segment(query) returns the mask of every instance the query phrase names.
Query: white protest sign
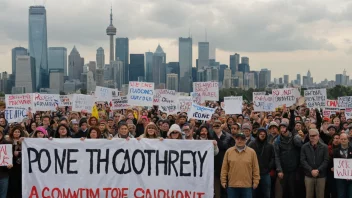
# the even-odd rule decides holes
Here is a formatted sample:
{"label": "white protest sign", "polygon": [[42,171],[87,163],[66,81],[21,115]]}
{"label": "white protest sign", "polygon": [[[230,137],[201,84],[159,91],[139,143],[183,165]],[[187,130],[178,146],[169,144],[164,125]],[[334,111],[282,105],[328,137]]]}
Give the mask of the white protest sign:
{"label": "white protest sign", "polygon": [[207,121],[210,120],[215,111],[215,108],[210,108],[202,106],[192,103],[191,109],[190,110],[188,116],[189,119],[192,118],[199,120]]}
{"label": "white protest sign", "polygon": [[160,109],[162,112],[166,112],[168,114],[176,114],[178,110],[178,97],[176,96],[176,92],[173,90],[167,90],[167,89],[160,93],[161,97],[160,106],[159,104]]}
{"label": "white protest sign", "polygon": [[272,94],[274,101],[275,107],[277,107],[285,105],[288,107],[289,107],[296,103],[297,98],[301,97],[300,96],[300,94],[297,88],[287,88],[283,89],[274,89],[272,90]]}
{"label": "white protest sign", "polygon": [[63,107],[67,106],[71,107],[72,106],[72,102],[73,96],[71,95],[61,95],[59,96],[60,100],[59,107]]}
{"label": "white protest sign", "polygon": [[271,112],[275,111],[275,106],[274,101],[272,95],[257,95],[253,96],[253,101],[254,111],[259,112]]}
{"label": "white protest sign", "polygon": [[200,105],[204,103],[205,103],[204,97],[203,99],[201,95],[201,94],[196,92],[191,92],[191,94],[190,94],[192,98],[193,103]]}
{"label": "white protest sign", "polygon": [[56,111],[56,109],[58,106],[60,102],[60,98],[58,94],[48,94],[34,93],[34,109],[37,111]]}
{"label": "white protest sign", "polygon": [[326,105],[325,110],[334,111],[339,111],[338,101],[336,100],[326,100]]}
{"label": "white protest sign", "polygon": [[73,94],[72,107],[72,111],[78,111],[76,112],[85,111],[89,113],[92,113],[92,109],[94,105],[94,96],[90,95],[77,94]]}
{"label": "white protest sign", "polygon": [[224,97],[224,109],[226,114],[242,114],[243,99],[242,96],[231,96],[229,97]]}
{"label": "white protest sign", "polygon": [[115,97],[112,99],[112,103],[111,110],[116,110],[127,109],[131,107],[128,103],[128,97],[126,96],[117,96],[119,97]]}
{"label": "white protest sign", "polygon": [[326,89],[310,89],[308,90],[304,90],[304,95],[306,102],[307,108],[325,108],[326,106],[327,96]]}
{"label": "white protest sign", "polygon": [[5,95],[5,99],[6,107],[4,114],[5,115],[5,119],[10,123],[18,122],[22,122],[24,118],[28,116],[29,113],[33,113],[34,112],[33,107],[33,95],[32,93],[28,93],[26,94],[19,94]]}
{"label": "white protest sign", "polygon": [[160,105],[161,97],[161,93],[164,92],[162,91],[167,89],[156,89],[154,90],[153,101],[153,105],[159,106]]}
{"label": "white protest sign", "polygon": [[187,112],[185,113],[189,112],[190,109],[192,105],[192,97],[190,96],[179,96],[178,99],[179,104],[179,108],[180,112]]}
{"label": "white protest sign", "polygon": [[147,106],[152,107],[153,105],[154,87],[154,83],[142,82],[131,81],[129,82],[128,101],[129,105],[134,106]]}
{"label": "white protest sign", "polygon": [[343,97],[338,97],[338,105],[340,109],[351,108],[352,108],[352,96],[345,96]]}
{"label": "white protest sign", "polygon": [[332,115],[336,115],[336,111],[329,110],[325,110],[324,108],[323,113],[323,117],[330,117]]}
{"label": "white protest sign", "polygon": [[345,112],[346,119],[352,119],[352,108],[347,108],[346,107]]}
{"label": "white protest sign", "polygon": [[94,91],[95,99],[95,100],[100,102],[111,101],[113,96],[112,95],[113,89],[99,86],[96,86],[95,93]]}
{"label": "white protest sign", "polygon": [[193,85],[193,92],[201,93],[200,94],[203,100],[214,101],[218,101],[219,99],[219,83],[217,82],[210,81],[208,82],[194,82]]}
{"label": "white protest sign", "polygon": [[347,179],[351,180],[352,178],[352,159],[336,158],[333,159],[334,177],[336,179]]}
{"label": "white protest sign", "polygon": [[121,139],[106,140],[100,139],[88,139],[83,142],[78,139],[55,139],[51,140],[38,138],[26,138],[23,143],[22,150],[22,197],[36,197],[35,195],[54,197],[117,197],[121,198],[128,197],[160,197],[213,197],[214,157],[214,148],[212,142],[199,140],[195,142],[167,140],[162,141],[144,138],[139,141],[133,138],[128,141]]}
{"label": "white protest sign", "polygon": [[12,144],[0,144],[0,166],[6,166],[12,164],[13,164],[13,155]]}

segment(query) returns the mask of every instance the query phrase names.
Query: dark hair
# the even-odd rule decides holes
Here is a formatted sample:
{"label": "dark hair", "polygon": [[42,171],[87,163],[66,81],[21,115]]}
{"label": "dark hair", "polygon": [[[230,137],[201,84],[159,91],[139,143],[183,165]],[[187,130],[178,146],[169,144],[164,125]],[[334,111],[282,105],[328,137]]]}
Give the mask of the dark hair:
{"label": "dark hair", "polygon": [[120,121],[118,124],[118,131],[122,126],[126,126],[128,129],[128,124],[124,121]]}
{"label": "dark hair", "polygon": [[20,132],[20,137],[24,137],[24,133],[22,127],[19,125],[15,125],[9,133],[9,136],[12,141],[13,139],[13,135],[16,130],[19,130]]}
{"label": "dark hair", "polygon": [[43,117],[42,115],[42,120],[44,120],[44,118],[48,118],[50,122],[50,116],[44,115]]}
{"label": "dark hair", "polygon": [[55,136],[53,137],[57,138],[61,138],[60,137],[59,131],[60,127],[65,127],[65,128],[67,131],[67,135],[65,136],[70,137],[70,131],[68,127],[64,124],[59,124],[56,130]]}
{"label": "dark hair", "polygon": [[207,138],[208,140],[212,140],[213,138],[211,134],[210,133],[208,126],[204,125],[201,125],[198,130],[197,133],[198,139],[200,139],[200,134],[202,129],[205,128],[207,131]]}
{"label": "dark hair", "polygon": [[99,128],[97,127],[92,127],[88,130],[87,137],[87,138],[91,138],[90,135],[92,130],[95,130],[97,133],[97,139],[101,138],[101,132]]}

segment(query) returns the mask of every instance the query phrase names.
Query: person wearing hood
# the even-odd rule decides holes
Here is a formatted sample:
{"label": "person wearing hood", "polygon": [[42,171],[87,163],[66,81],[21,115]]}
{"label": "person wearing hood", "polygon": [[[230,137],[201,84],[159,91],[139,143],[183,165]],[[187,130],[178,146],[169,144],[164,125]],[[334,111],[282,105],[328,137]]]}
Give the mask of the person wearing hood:
{"label": "person wearing hood", "polygon": [[167,137],[169,139],[175,139],[182,140],[183,138],[180,126],[177,124],[173,124],[170,128],[168,132]]}
{"label": "person wearing hood", "polygon": [[276,170],[278,174],[283,192],[283,195],[288,195],[289,198],[296,198],[296,187],[295,183],[296,179],[296,173],[300,163],[300,157],[299,148],[301,143],[294,139],[294,137],[290,131],[288,131],[288,127],[287,123],[280,123],[279,127],[280,131],[280,135],[276,139],[274,142],[275,160]]}
{"label": "person wearing hood", "polygon": [[[6,166],[1,166],[0,169],[0,198],[5,198],[7,197],[7,193],[9,181],[9,178],[10,170],[13,166],[14,165],[10,164]],[[5,135],[3,131],[3,128],[1,128],[0,131],[0,144],[11,144],[11,142],[5,139]]]}
{"label": "person wearing hood", "polygon": [[271,190],[271,181],[270,172],[271,170],[274,166],[274,160],[275,156],[273,146],[267,142],[267,132],[265,128],[259,128],[258,130],[258,134],[255,140],[250,143],[249,147],[253,148],[257,155],[260,171],[260,181],[258,187],[253,193],[253,197],[258,198],[270,198]]}
{"label": "person wearing hood", "polygon": [[158,128],[154,122],[150,122],[145,128],[145,130],[144,134],[143,134],[136,138],[139,140],[142,138],[152,139],[156,139],[159,138],[160,132],[159,134],[159,130]]}
{"label": "person wearing hood", "polygon": [[258,128],[260,128],[260,124],[258,122],[254,122],[252,126],[252,137],[255,138],[257,137],[258,133]]}

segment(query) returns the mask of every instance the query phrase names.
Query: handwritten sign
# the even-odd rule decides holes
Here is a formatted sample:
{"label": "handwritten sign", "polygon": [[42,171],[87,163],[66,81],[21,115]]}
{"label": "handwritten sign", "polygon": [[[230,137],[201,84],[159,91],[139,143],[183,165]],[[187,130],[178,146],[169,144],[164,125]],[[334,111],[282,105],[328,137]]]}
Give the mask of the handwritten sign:
{"label": "handwritten sign", "polygon": [[142,82],[130,81],[132,82],[129,82],[128,101],[129,105],[134,106],[149,106],[149,107],[153,106],[154,88],[154,83]]}
{"label": "handwritten sign", "polygon": [[67,106],[70,107],[72,106],[72,102],[73,96],[71,95],[61,95],[59,96],[60,100],[59,107],[63,107]]}
{"label": "handwritten sign", "polygon": [[166,112],[168,114],[176,114],[178,110],[178,97],[176,96],[176,92],[173,90],[164,90],[161,94],[160,92],[161,97],[160,106],[159,104],[160,109],[162,112]]}
{"label": "handwritten sign", "polygon": [[288,107],[291,106],[296,103],[296,99],[299,98],[300,94],[297,88],[286,88],[284,89],[274,89],[272,90],[272,94],[275,106],[276,107],[282,106],[285,105]]}
{"label": "handwritten sign", "polygon": [[76,112],[85,111],[88,113],[92,113],[92,109],[94,105],[94,96],[89,95],[77,94],[73,94],[72,109],[72,111],[78,111]]}
{"label": "handwritten sign", "polygon": [[204,103],[205,103],[205,101],[203,97],[202,99],[201,93],[194,92],[190,92],[192,93],[190,94],[192,98],[193,103],[200,105]]}
{"label": "handwritten sign", "polygon": [[192,103],[191,109],[190,109],[188,117],[189,119],[192,118],[199,120],[207,121],[210,120],[215,111],[215,109],[214,108],[210,108],[202,106]]}
{"label": "handwritten sign", "polygon": [[218,82],[208,81],[210,82],[194,82],[193,85],[193,92],[195,92],[200,93],[200,94],[203,99],[203,100],[214,101],[218,101],[219,99],[219,86]]}
{"label": "handwritten sign", "polygon": [[19,94],[5,95],[5,101],[6,105],[5,114],[5,118],[9,123],[20,122],[30,113],[34,112],[33,107],[33,95],[32,93],[29,93],[25,94]]}
{"label": "handwritten sign", "polygon": [[12,164],[13,164],[13,155],[12,144],[0,144],[0,166],[6,166]]}
{"label": "handwritten sign", "polygon": [[229,97],[224,97],[224,109],[226,114],[242,114],[243,99],[242,96],[231,96]]}
{"label": "handwritten sign", "polygon": [[337,179],[352,179],[352,159],[336,158],[333,159],[334,164],[333,169],[334,167],[334,178]]}
{"label": "handwritten sign", "polygon": [[114,110],[127,109],[131,107],[128,103],[128,97],[126,96],[117,96],[119,97],[114,97],[112,100],[112,105],[111,109]]}
{"label": "handwritten sign", "polygon": [[107,101],[111,101],[112,99],[113,90],[116,96],[116,91],[110,88],[103,87],[99,86],[96,86],[96,89],[94,93],[95,97],[95,100],[101,102]]}
{"label": "handwritten sign", "polygon": [[326,89],[311,89],[307,90],[304,90],[304,96],[306,100],[307,108],[324,108],[326,107],[327,97],[326,93]]}
{"label": "handwritten sign", "polygon": [[275,106],[274,101],[272,95],[254,95],[253,98],[253,103],[254,111],[259,112],[270,112],[275,111]]}
{"label": "handwritten sign", "polygon": [[161,93],[166,90],[168,89],[156,89],[154,90],[153,101],[153,105],[159,106],[161,102],[160,103],[161,99]]}
{"label": "handwritten sign", "polygon": [[[166,197],[184,198],[189,197],[206,198],[213,197],[214,159],[214,149],[212,141],[199,140],[195,142],[166,140],[162,141],[144,138],[139,140],[133,138],[128,141],[123,141],[119,139],[109,141],[88,139],[83,142],[78,139],[71,138],[67,139],[56,139],[50,140],[42,138],[26,138],[23,143],[22,153],[22,195],[27,198],[42,197],[76,197],[105,198]],[[200,186],[198,181],[202,181]]]}
{"label": "handwritten sign", "polygon": [[340,110],[339,109],[338,102],[338,100],[326,100],[326,105],[325,110],[336,111]]}
{"label": "handwritten sign", "polygon": [[346,107],[345,112],[346,119],[352,119],[352,108],[347,108]]}
{"label": "handwritten sign", "polygon": [[188,113],[192,105],[192,97],[190,96],[179,96],[178,99],[179,104],[179,108],[180,112],[184,112]]}
{"label": "handwritten sign", "polygon": [[345,96],[343,97],[338,97],[338,105],[340,109],[351,108],[352,108],[352,96]]}
{"label": "handwritten sign", "polygon": [[36,111],[55,111],[58,106],[59,106],[60,98],[58,94],[48,94],[34,93],[34,107]]}

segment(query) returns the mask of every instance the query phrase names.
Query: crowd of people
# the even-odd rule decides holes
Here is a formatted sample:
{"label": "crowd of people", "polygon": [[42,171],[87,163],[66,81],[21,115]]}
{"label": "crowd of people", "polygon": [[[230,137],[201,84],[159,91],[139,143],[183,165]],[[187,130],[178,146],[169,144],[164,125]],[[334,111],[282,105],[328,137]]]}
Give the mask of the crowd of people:
{"label": "crowd of people", "polygon": [[345,198],[352,197],[352,180],[334,179],[334,158],[352,158],[352,148],[349,143],[352,133],[352,119],[347,119],[342,109],[329,117],[323,117],[320,109],[311,109],[296,104],[290,107],[283,107],[274,112],[254,112],[252,103],[243,103],[243,113],[238,115],[227,115],[217,102],[208,102],[206,106],[216,106],[217,108],[210,120],[205,122],[189,118],[187,114],[181,112],[176,115],[168,115],[160,110],[155,106],[151,108],[135,108],[118,111],[111,111],[108,106],[101,104],[97,105],[99,112],[98,116],[93,116],[88,113],[70,111],[68,107],[60,108],[55,112],[39,112],[31,114],[20,123],[8,123],[3,114],[6,104],[0,103],[0,144],[13,144],[13,164],[6,167],[0,167],[0,198],[21,198],[21,143],[24,138],[80,138],[83,142],[85,138],[98,139],[104,139],[123,138],[127,140],[131,138],[170,139],[177,139],[182,141],[193,140],[212,140],[214,147],[214,197],[219,198],[249,197],[262,198],[279,198],[283,197],[296,198],[306,197],[311,198]]}

